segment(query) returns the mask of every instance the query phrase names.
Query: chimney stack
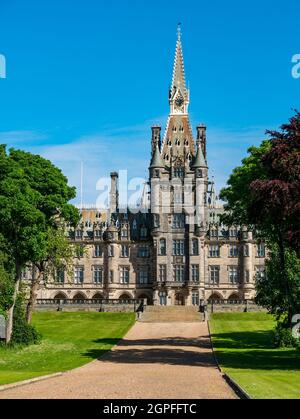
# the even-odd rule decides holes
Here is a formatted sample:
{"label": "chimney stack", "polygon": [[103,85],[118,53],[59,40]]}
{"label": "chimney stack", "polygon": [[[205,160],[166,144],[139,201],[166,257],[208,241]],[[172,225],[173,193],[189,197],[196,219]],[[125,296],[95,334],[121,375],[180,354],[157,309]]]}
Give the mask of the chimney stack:
{"label": "chimney stack", "polygon": [[110,213],[113,214],[117,212],[118,208],[118,173],[114,172],[113,171],[110,175],[111,177],[111,181],[110,200]]}

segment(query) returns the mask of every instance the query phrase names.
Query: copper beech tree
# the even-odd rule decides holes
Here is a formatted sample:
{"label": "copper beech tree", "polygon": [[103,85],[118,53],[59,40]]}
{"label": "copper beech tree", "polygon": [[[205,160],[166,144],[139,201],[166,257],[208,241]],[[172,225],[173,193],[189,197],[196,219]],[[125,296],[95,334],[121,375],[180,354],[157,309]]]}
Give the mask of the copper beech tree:
{"label": "copper beech tree", "polygon": [[[262,143],[260,147],[253,147],[249,149],[249,156],[243,160],[242,165],[234,170],[228,181],[228,186],[221,191],[221,197],[226,203],[227,213],[224,218],[225,222],[249,225],[257,234],[271,246],[276,246],[276,252],[279,260],[277,273],[282,302],[289,323],[298,307],[295,291],[300,285],[300,278],[291,280],[290,262],[287,266],[287,252],[294,252],[296,260],[300,258],[300,113],[296,110],[295,115],[291,117],[288,123],[282,125],[279,131],[266,131],[270,138]],[[276,298],[277,304],[280,304],[280,299]],[[268,277],[264,280],[268,282]]]}

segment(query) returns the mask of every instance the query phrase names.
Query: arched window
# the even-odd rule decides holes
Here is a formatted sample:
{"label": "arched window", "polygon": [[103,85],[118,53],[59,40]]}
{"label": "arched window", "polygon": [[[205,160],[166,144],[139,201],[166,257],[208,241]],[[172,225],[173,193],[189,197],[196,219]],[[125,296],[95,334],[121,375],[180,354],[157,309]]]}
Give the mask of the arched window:
{"label": "arched window", "polygon": [[66,295],[62,293],[58,293],[54,298],[54,300],[65,300],[67,299]]}
{"label": "arched window", "polygon": [[74,303],[77,304],[83,304],[86,299],[86,297],[81,293],[77,293],[73,298]]}
{"label": "arched window", "polygon": [[119,300],[125,303],[133,298],[127,294],[123,293],[125,294],[122,294],[119,298]]}
{"label": "arched window", "polygon": [[102,300],[103,299],[103,295],[100,293],[96,293],[93,297],[92,299],[95,300]]}

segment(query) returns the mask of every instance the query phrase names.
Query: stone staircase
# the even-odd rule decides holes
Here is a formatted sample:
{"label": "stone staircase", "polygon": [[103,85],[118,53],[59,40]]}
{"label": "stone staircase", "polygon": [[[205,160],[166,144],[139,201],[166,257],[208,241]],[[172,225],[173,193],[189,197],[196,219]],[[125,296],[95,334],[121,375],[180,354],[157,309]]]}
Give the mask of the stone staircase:
{"label": "stone staircase", "polygon": [[189,306],[147,306],[145,310],[140,319],[141,322],[157,323],[176,322],[199,322],[203,320],[203,315],[199,312],[197,307]]}

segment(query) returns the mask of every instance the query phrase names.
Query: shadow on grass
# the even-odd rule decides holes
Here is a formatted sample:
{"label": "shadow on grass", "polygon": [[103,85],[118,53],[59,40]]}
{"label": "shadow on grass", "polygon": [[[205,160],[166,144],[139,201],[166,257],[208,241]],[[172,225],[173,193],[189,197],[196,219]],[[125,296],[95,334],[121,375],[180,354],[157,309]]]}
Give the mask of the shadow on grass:
{"label": "shadow on grass", "polygon": [[259,350],[239,351],[229,350],[231,351],[217,350],[216,352],[217,358],[222,367],[239,369],[272,370],[284,371],[289,370],[300,370],[300,353],[293,349],[287,350],[279,350]]}
{"label": "shadow on grass", "polygon": [[214,349],[222,348],[245,349],[272,349],[273,342],[273,338],[272,331],[260,330],[254,331],[243,331],[239,332],[217,333],[212,334]]}
{"label": "shadow on grass", "polygon": [[215,333],[212,335],[213,339],[213,345],[218,359],[223,368],[228,368],[244,369],[281,370],[300,370],[300,352],[293,349],[280,349],[274,348],[272,338],[272,331],[258,330],[256,331],[248,331],[221,333]]}

